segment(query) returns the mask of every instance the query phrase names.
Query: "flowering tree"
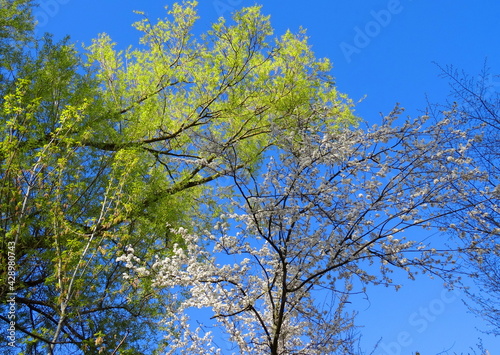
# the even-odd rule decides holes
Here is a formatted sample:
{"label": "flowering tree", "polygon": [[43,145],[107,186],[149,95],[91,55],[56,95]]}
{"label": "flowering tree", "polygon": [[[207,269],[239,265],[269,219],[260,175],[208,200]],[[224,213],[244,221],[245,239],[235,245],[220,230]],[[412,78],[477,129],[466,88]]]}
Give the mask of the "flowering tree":
{"label": "flowering tree", "polygon": [[[484,178],[479,180],[470,180],[464,188],[474,192],[464,203],[475,205],[473,209],[466,210],[454,216],[456,223],[452,225],[452,229],[466,244],[475,247],[464,250],[462,256],[464,271],[470,274],[481,292],[474,292],[464,288],[471,301],[469,306],[472,311],[487,320],[492,327],[486,331],[500,336],[500,147],[500,114],[499,110],[500,94],[494,84],[498,85],[498,77],[491,74],[486,65],[478,76],[473,77],[457,70],[452,67],[441,68],[443,77],[450,81],[451,95],[456,101],[447,107],[453,107],[456,113],[457,128],[467,132],[467,136],[461,142],[469,139],[471,146],[467,153],[471,158],[475,167],[483,172]],[[454,141],[455,146],[460,142]],[[437,107],[442,110],[442,105]]]}
{"label": "flowering tree", "polygon": [[[332,126],[355,121],[349,100],[338,93],[331,77],[329,60],[315,58],[303,32],[275,37],[268,17],[256,6],[237,11],[232,20],[219,19],[201,36],[194,35],[193,28],[197,20],[196,1],[186,1],[169,8],[165,18],[154,24],[145,18],[133,25],[142,34],[138,44],[120,52],[108,35],[102,35],[89,46],[83,58],[67,40],[55,44],[49,36],[39,39],[34,34],[30,0],[0,0],[0,117],[4,124],[0,126],[0,261],[0,296],[6,299],[9,292],[16,293],[17,344],[26,354],[49,353],[70,353],[99,354],[105,351],[148,355],[163,344],[155,335],[166,295],[151,288],[151,280],[143,278],[140,284],[121,279],[124,269],[114,261],[131,244],[142,259],[169,255],[176,238],[165,225],[182,226],[204,214],[198,201],[217,203],[221,192],[206,186],[228,173],[244,169],[256,169],[268,150],[279,143],[279,137],[272,134],[272,127],[284,129],[294,137],[301,128],[320,124]],[[8,305],[0,306],[0,322],[9,328]],[[7,267],[8,255],[15,264],[16,281],[9,286],[7,282],[13,271]],[[3,343],[0,347],[5,353],[19,351]],[[329,115],[318,115],[319,108],[328,111]]]}
{"label": "flowering tree", "polygon": [[[409,233],[412,227],[429,228],[462,210],[468,217],[483,216],[469,182],[484,182],[483,175],[469,166],[474,137],[457,129],[453,112],[432,127],[424,117],[393,127],[397,109],[379,128],[358,129],[350,100],[335,90],[329,61],[315,58],[303,32],[274,38],[269,19],[256,6],[237,11],[230,22],[220,18],[202,37],[192,35],[197,18],[195,0],[173,5],[165,19],[153,24],[146,18],[134,25],[143,34],[138,45],[119,52],[108,35],[101,35],[88,49],[84,60],[67,40],[58,43],[34,37],[30,0],[1,0],[0,33],[0,135],[0,210],[1,260],[16,259],[16,282],[5,282],[12,272],[5,262],[0,263],[1,295],[16,293],[16,326],[24,353],[151,353],[164,346],[169,353],[214,353],[232,350],[242,353],[317,353],[352,352],[355,342],[354,314],[348,306],[349,295],[370,283],[392,285],[391,271],[401,267],[412,277],[420,270],[436,273],[451,269],[452,250],[438,239],[431,243]],[[213,319],[194,327],[191,308],[204,308]],[[10,325],[3,303],[0,322]],[[462,251],[477,245],[465,237]],[[156,336],[166,329],[165,342]],[[14,349],[0,344],[4,352]]]}
{"label": "flowering tree", "polygon": [[[414,227],[432,228],[438,220],[468,206],[458,202],[466,199],[467,190],[457,194],[456,187],[480,176],[471,168],[465,154],[468,144],[455,148],[447,148],[449,142],[462,136],[447,116],[435,125],[428,125],[425,116],[398,126],[392,126],[399,113],[396,109],[381,125],[366,129],[341,127],[334,131],[303,129],[298,137],[277,128],[274,133],[282,137],[281,148],[269,156],[266,166],[259,172],[233,173],[228,176],[238,196],[229,201],[226,213],[219,218],[211,232],[176,230],[185,242],[176,246],[170,258],[147,260],[138,259],[131,250],[119,258],[131,271],[124,276],[133,280],[153,274],[154,286],[170,290],[174,297],[165,319],[168,328],[176,330],[168,334],[168,353],[213,354],[229,352],[263,354],[301,354],[352,353],[356,342],[353,314],[347,306],[350,293],[369,284],[396,285],[391,278],[391,271],[403,268],[412,279],[419,270],[442,275],[453,268],[453,251],[440,240],[429,239]],[[212,320],[202,321],[191,309],[208,309]]]}

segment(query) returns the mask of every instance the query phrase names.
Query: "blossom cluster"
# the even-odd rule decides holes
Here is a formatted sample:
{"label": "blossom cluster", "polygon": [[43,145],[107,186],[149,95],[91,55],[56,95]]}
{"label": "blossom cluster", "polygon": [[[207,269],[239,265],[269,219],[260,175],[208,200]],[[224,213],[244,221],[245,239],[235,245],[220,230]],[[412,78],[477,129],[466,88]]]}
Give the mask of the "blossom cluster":
{"label": "blossom cluster", "polygon": [[[473,166],[467,153],[470,145],[449,117],[433,124],[424,116],[395,126],[398,112],[394,112],[380,125],[367,129],[343,128],[326,132],[308,130],[299,138],[285,135],[280,152],[268,158],[267,165],[257,172],[235,171],[230,174],[235,194],[227,213],[219,217],[211,231],[189,232],[183,228],[171,231],[181,236],[184,243],[174,247],[170,257],[152,262],[149,271],[129,253],[119,259],[136,275],[152,274],[155,287],[172,292],[173,301],[164,320],[168,328],[176,330],[167,334],[169,353],[214,354],[229,352],[263,354],[303,353],[314,354],[344,352],[354,345],[353,315],[346,306],[354,285],[380,284],[398,286],[390,277],[395,269],[404,269],[411,279],[419,271],[438,273],[453,267],[454,251],[435,233],[432,239],[425,231],[444,224],[448,217],[458,210],[467,210],[475,219],[477,206],[467,204],[469,191],[461,188],[471,181],[484,179],[484,174]],[[199,317],[192,318],[194,308],[208,315],[204,321]]]}

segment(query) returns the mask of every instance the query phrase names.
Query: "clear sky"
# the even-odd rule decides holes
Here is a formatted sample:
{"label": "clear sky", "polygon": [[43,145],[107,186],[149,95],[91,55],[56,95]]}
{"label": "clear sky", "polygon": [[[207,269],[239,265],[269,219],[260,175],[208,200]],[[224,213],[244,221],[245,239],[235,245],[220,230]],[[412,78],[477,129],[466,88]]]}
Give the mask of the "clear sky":
{"label": "clear sky", "polygon": [[[343,0],[289,1],[267,0],[254,1],[238,0],[199,0],[200,30],[204,29],[219,16],[229,16],[231,12],[246,5],[262,4],[264,13],[269,15],[278,36],[288,29],[296,32],[301,26],[307,29],[310,41],[317,56],[330,58],[334,65],[333,74],[340,90],[356,101],[366,96],[356,109],[358,115],[371,122],[378,121],[380,113],[388,113],[397,102],[406,108],[406,114],[415,115],[426,107],[426,97],[432,102],[445,102],[448,94],[448,83],[439,77],[440,71],[434,62],[442,66],[452,65],[474,76],[480,72],[486,59],[493,74],[500,73],[500,2],[496,0],[471,1],[459,0],[426,1],[422,0]],[[414,282],[407,282],[399,292],[381,287],[370,290],[369,301],[360,297],[352,300],[360,313],[358,321],[366,327],[362,329],[364,349],[369,353],[372,345],[382,338],[381,346],[374,354],[382,355],[412,354],[416,349],[423,355],[467,353],[480,336],[491,355],[500,354],[500,339],[481,334],[476,328],[484,329],[484,322],[468,314],[459,294],[445,292],[439,280],[424,279]],[[152,19],[165,16],[164,6],[173,4],[173,0],[37,0],[41,5],[35,12],[40,25],[38,31],[55,33],[58,39],[67,33],[75,42],[88,44],[98,33],[106,32],[123,48],[136,43],[138,35],[130,25],[140,17],[131,10],[143,10]],[[492,77],[493,90],[500,91],[500,78]]]}

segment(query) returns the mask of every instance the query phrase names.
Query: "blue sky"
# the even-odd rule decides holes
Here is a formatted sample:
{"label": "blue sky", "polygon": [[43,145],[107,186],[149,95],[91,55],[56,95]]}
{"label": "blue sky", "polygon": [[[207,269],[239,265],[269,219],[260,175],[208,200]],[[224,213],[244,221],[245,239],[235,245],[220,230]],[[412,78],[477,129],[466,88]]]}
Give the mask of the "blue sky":
{"label": "blue sky", "polygon": [[[356,101],[366,97],[356,108],[357,115],[371,122],[378,121],[380,113],[386,114],[398,103],[405,107],[407,115],[415,115],[426,107],[426,97],[432,102],[445,102],[449,91],[447,82],[439,77],[440,71],[434,62],[442,66],[452,65],[474,76],[480,72],[486,59],[492,73],[500,73],[500,2],[493,0],[476,1],[450,0],[431,1],[415,0],[342,0],[290,1],[262,0],[257,2],[242,0],[199,0],[200,31],[219,16],[228,16],[233,11],[246,5],[262,4],[264,13],[269,15],[278,36],[288,29],[296,32],[301,26],[307,29],[310,41],[317,56],[330,58],[334,65],[333,74],[340,90]],[[383,346],[374,354],[387,355],[410,354],[417,349],[423,355],[443,353],[448,354],[466,352],[481,338],[491,355],[500,354],[500,340],[482,334],[475,328],[484,329],[484,322],[468,314],[459,294],[449,293],[444,290],[440,281],[425,278],[415,282],[405,282],[405,286],[398,292],[381,287],[370,290],[369,301],[359,297],[356,302],[360,323],[366,325],[362,332],[366,350],[381,338]],[[98,33],[107,32],[122,49],[135,42],[138,36],[130,24],[140,18],[132,10],[144,10],[152,20],[165,15],[164,6],[173,4],[173,0],[37,0],[42,5],[34,12],[40,24],[38,31],[55,33],[58,39],[67,33],[75,42],[89,44]],[[500,91],[500,78],[490,77],[494,90]]]}

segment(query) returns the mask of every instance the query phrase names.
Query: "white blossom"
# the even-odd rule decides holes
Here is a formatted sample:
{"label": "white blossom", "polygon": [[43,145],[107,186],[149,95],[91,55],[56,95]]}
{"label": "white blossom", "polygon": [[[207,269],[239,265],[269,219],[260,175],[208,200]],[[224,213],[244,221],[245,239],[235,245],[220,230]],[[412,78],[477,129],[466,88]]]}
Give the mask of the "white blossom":
{"label": "white blossom", "polygon": [[[133,257],[133,250],[117,259],[138,275],[153,275],[154,286],[172,292],[175,302],[167,306],[164,326],[178,330],[167,334],[168,354],[217,354],[232,346],[237,354],[268,354],[272,348],[278,353],[324,354],[342,351],[344,345],[352,344],[353,316],[346,309],[350,293],[358,291],[353,289],[354,278],[362,284],[394,284],[389,272],[400,267],[412,279],[416,269],[421,268],[425,271],[442,268],[441,262],[450,256],[447,252],[435,247],[431,241],[411,239],[414,226],[431,227],[431,221],[438,220],[466,198],[467,190],[457,194],[457,187],[478,175],[463,159],[454,156],[448,145],[455,135],[462,137],[462,132],[449,132],[450,117],[432,127],[424,117],[393,127],[394,115],[390,115],[381,125],[365,131],[360,129],[341,129],[324,134],[312,131],[299,147],[294,142],[292,137],[283,136],[285,146],[290,147],[269,159],[259,172],[232,172],[236,194],[231,204],[214,225],[213,231],[190,233],[183,227],[174,231],[184,240],[184,247],[174,246],[171,257],[155,261],[149,271],[145,263]],[[203,320],[194,320],[187,316],[191,309],[203,309],[211,314]],[[470,209],[469,216],[476,219],[483,211]],[[469,146],[465,144],[460,147],[460,154],[466,154]],[[210,329],[224,333],[219,340]],[[331,298],[324,302],[325,293]]]}

